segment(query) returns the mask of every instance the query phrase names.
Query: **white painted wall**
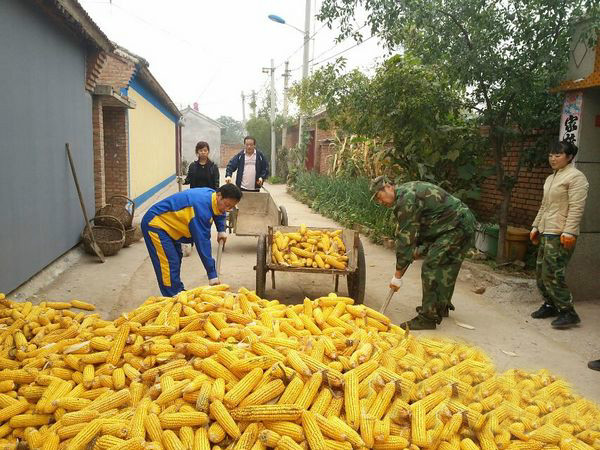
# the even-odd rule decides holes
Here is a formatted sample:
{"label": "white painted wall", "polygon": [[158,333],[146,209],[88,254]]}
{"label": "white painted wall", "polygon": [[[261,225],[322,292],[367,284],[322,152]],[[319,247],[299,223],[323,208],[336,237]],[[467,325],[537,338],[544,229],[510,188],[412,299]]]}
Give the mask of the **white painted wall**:
{"label": "white painted wall", "polygon": [[208,142],[210,149],[209,157],[215,164],[219,165],[220,161],[221,129],[215,123],[198,116],[192,109],[186,109],[182,111],[184,119],[184,125],[182,129],[182,159],[190,163],[196,159],[195,150],[196,143],[199,141],[204,141]]}

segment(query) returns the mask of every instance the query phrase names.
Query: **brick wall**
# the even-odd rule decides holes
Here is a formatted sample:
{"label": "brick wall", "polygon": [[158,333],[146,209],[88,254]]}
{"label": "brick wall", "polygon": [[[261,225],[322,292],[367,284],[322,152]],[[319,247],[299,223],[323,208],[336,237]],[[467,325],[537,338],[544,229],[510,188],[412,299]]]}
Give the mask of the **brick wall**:
{"label": "brick wall", "polygon": [[242,144],[221,144],[220,149],[220,162],[219,167],[226,167],[228,163],[235,154],[242,150],[243,146]]}
{"label": "brick wall", "polygon": [[[519,179],[512,192],[511,203],[509,209],[509,224],[529,228],[537,213],[542,199],[544,181],[551,172],[550,167],[543,166],[532,170],[521,168]],[[500,205],[502,198],[501,194],[496,188],[496,177],[492,176],[484,180],[481,187],[481,199],[471,205],[473,209],[477,214],[480,220],[489,221],[497,221]],[[504,159],[504,166],[509,168],[509,175],[513,173],[516,168],[522,146],[516,143],[510,150]],[[486,165],[494,164],[491,158],[486,161]]]}
{"label": "brick wall", "polygon": [[86,89],[91,92],[93,92],[100,76],[101,76],[103,69],[106,65],[108,60],[108,56],[106,52],[100,51],[95,51],[88,54],[86,61]]}
{"label": "brick wall", "polygon": [[107,57],[107,62],[103,67],[101,73],[97,78],[97,84],[104,85],[111,85],[119,93],[121,88],[126,88],[129,86],[129,82],[135,72],[135,66],[133,62],[125,60],[114,54],[109,54]]}
{"label": "brick wall", "polygon": [[102,105],[102,100],[97,96],[93,96],[92,111],[93,137],[94,169],[95,204],[96,211],[105,204],[105,172],[104,149],[104,131]]}
{"label": "brick wall", "polygon": [[128,186],[128,170],[129,166],[128,155],[128,145],[127,110],[122,108],[104,107],[103,112],[104,146],[105,188],[105,193],[107,201],[113,195],[119,194],[127,196],[129,191]]}
{"label": "brick wall", "polygon": [[335,137],[335,132],[333,129],[325,130],[318,128],[316,129],[315,164],[315,169],[321,174],[327,174],[332,166],[332,156],[335,152],[335,147],[331,143]]}

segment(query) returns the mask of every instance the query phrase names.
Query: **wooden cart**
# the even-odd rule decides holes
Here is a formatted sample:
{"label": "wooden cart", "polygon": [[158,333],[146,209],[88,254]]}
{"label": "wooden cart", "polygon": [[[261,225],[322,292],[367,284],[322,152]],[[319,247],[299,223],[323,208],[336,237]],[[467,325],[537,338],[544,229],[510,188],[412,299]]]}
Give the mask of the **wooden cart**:
{"label": "wooden cart", "polygon": [[267,227],[270,226],[282,225],[287,226],[288,222],[287,212],[284,206],[277,206],[269,192],[264,192],[244,192],[242,198],[235,209],[230,212],[227,217],[227,227],[229,232],[241,236],[259,236],[267,233]]}
{"label": "wooden cart", "polygon": [[[341,237],[347,250],[348,262],[346,270],[303,267],[292,267],[273,263],[271,256],[273,241],[273,236],[276,231],[284,232],[298,232],[298,227],[280,226],[268,226],[268,233],[259,236],[257,247],[256,282],[256,294],[263,298],[265,293],[267,272],[271,271],[272,288],[275,289],[275,271],[318,274],[329,274],[334,275],[335,283],[334,291],[338,292],[339,276],[346,276],[349,295],[355,300],[356,304],[362,304],[364,299],[366,280],[366,265],[363,247],[358,232],[353,230],[343,229]],[[339,228],[308,227],[309,230],[315,230],[334,231]]]}

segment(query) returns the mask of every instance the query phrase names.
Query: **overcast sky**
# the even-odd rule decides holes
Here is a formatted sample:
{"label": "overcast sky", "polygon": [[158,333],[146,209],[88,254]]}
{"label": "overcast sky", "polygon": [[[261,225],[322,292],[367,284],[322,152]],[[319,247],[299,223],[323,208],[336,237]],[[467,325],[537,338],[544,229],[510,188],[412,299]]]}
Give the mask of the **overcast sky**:
{"label": "overcast sky", "polygon": [[[198,101],[200,111],[214,119],[224,114],[242,120],[241,92],[248,94],[254,89],[259,93],[259,106],[264,95],[264,89],[270,82],[269,75],[262,73],[262,68],[270,66],[271,57],[276,65],[275,79],[279,105],[282,101],[284,60],[290,59],[291,81],[301,79],[303,35],[293,28],[273,22],[266,17],[270,14],[279,15],[292,25],[304,30],[305,0],[79,0],[91,17],[110,39],[148,61],[150,70],[176,104],[181,108]],[[309,55],[317,67],[340,52],[348,59],[348,68],[360,67],[366,71],[385,53],[375,37],[353,48],[357,44],[351,39],[337,44],[333,41],[336,33],[314,19],[316,2],[317,11],[322,0],[311,0],[311,14],[313,18],[314,46]],[[357,21],[357,28],[365,23]]]}

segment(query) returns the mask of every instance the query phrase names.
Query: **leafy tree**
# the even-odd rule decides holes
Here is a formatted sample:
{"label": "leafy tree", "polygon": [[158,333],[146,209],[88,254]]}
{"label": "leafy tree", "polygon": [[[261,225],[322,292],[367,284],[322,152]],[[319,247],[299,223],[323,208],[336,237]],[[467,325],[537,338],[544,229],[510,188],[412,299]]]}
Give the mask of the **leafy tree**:
{"label": "leafy tree", "polygon": [[[378,67],[372,80],[357,70],[342,74],[343,64],[331,64],[316,72],[301,84],[293,87],[292,94],[297,99],[301,109],[309,111],[321,105],[326,106],[328,118],[339,128],[349,133],[390,143],[379,147],[378,153],[383,153],[389,167],[399,167],[399,181],[419,179],[438,183],[462,198],[472,198],[478,195],[477,182],[480,175],[475,169],[481,144],[477,126],[465,118],[463,109],[464,91],[455,85],[436,68],[424,66],[414,57],[395,55]],[[346,156],[344,160],[351,164],[353,159]]]}
{"label": "leafy tree", "polygon": [[216,120],[226,127],[221,130],[221,138],[223,143],[230,144],[239,144],[243,141],[244,133],[243,124],[235,119],[229,116],[221,116]]}
{"label": "leafy tree", "polygon": [[427,64],[434,64],[467,90],[469,110],[477,113],[482,125],[489,130],[486,139],[493,155],[497,187],[503,196],[499,213],[500,232],[498,250],[498,261],[504,260],[504,245],[511,194],[519,172],[511,173],[502,161],[512,140],[523,141],[536,129],[558,123],[561,99],[548,93],[549,89],[558,85],[566,72],[569,50],[569,43],[575,20],[586,14],[592,17],[589,27],[598,30],[598,0],[577,0],[566,3],[562,0],[368,0],[324,0],[318,18],[331,26],[339,24],[340,38],[351,35],[360,40],[360,32],[355,29],[354,14],[358,7],[365,7],[372,34],[381,37],[392,50],[400,45]]}

